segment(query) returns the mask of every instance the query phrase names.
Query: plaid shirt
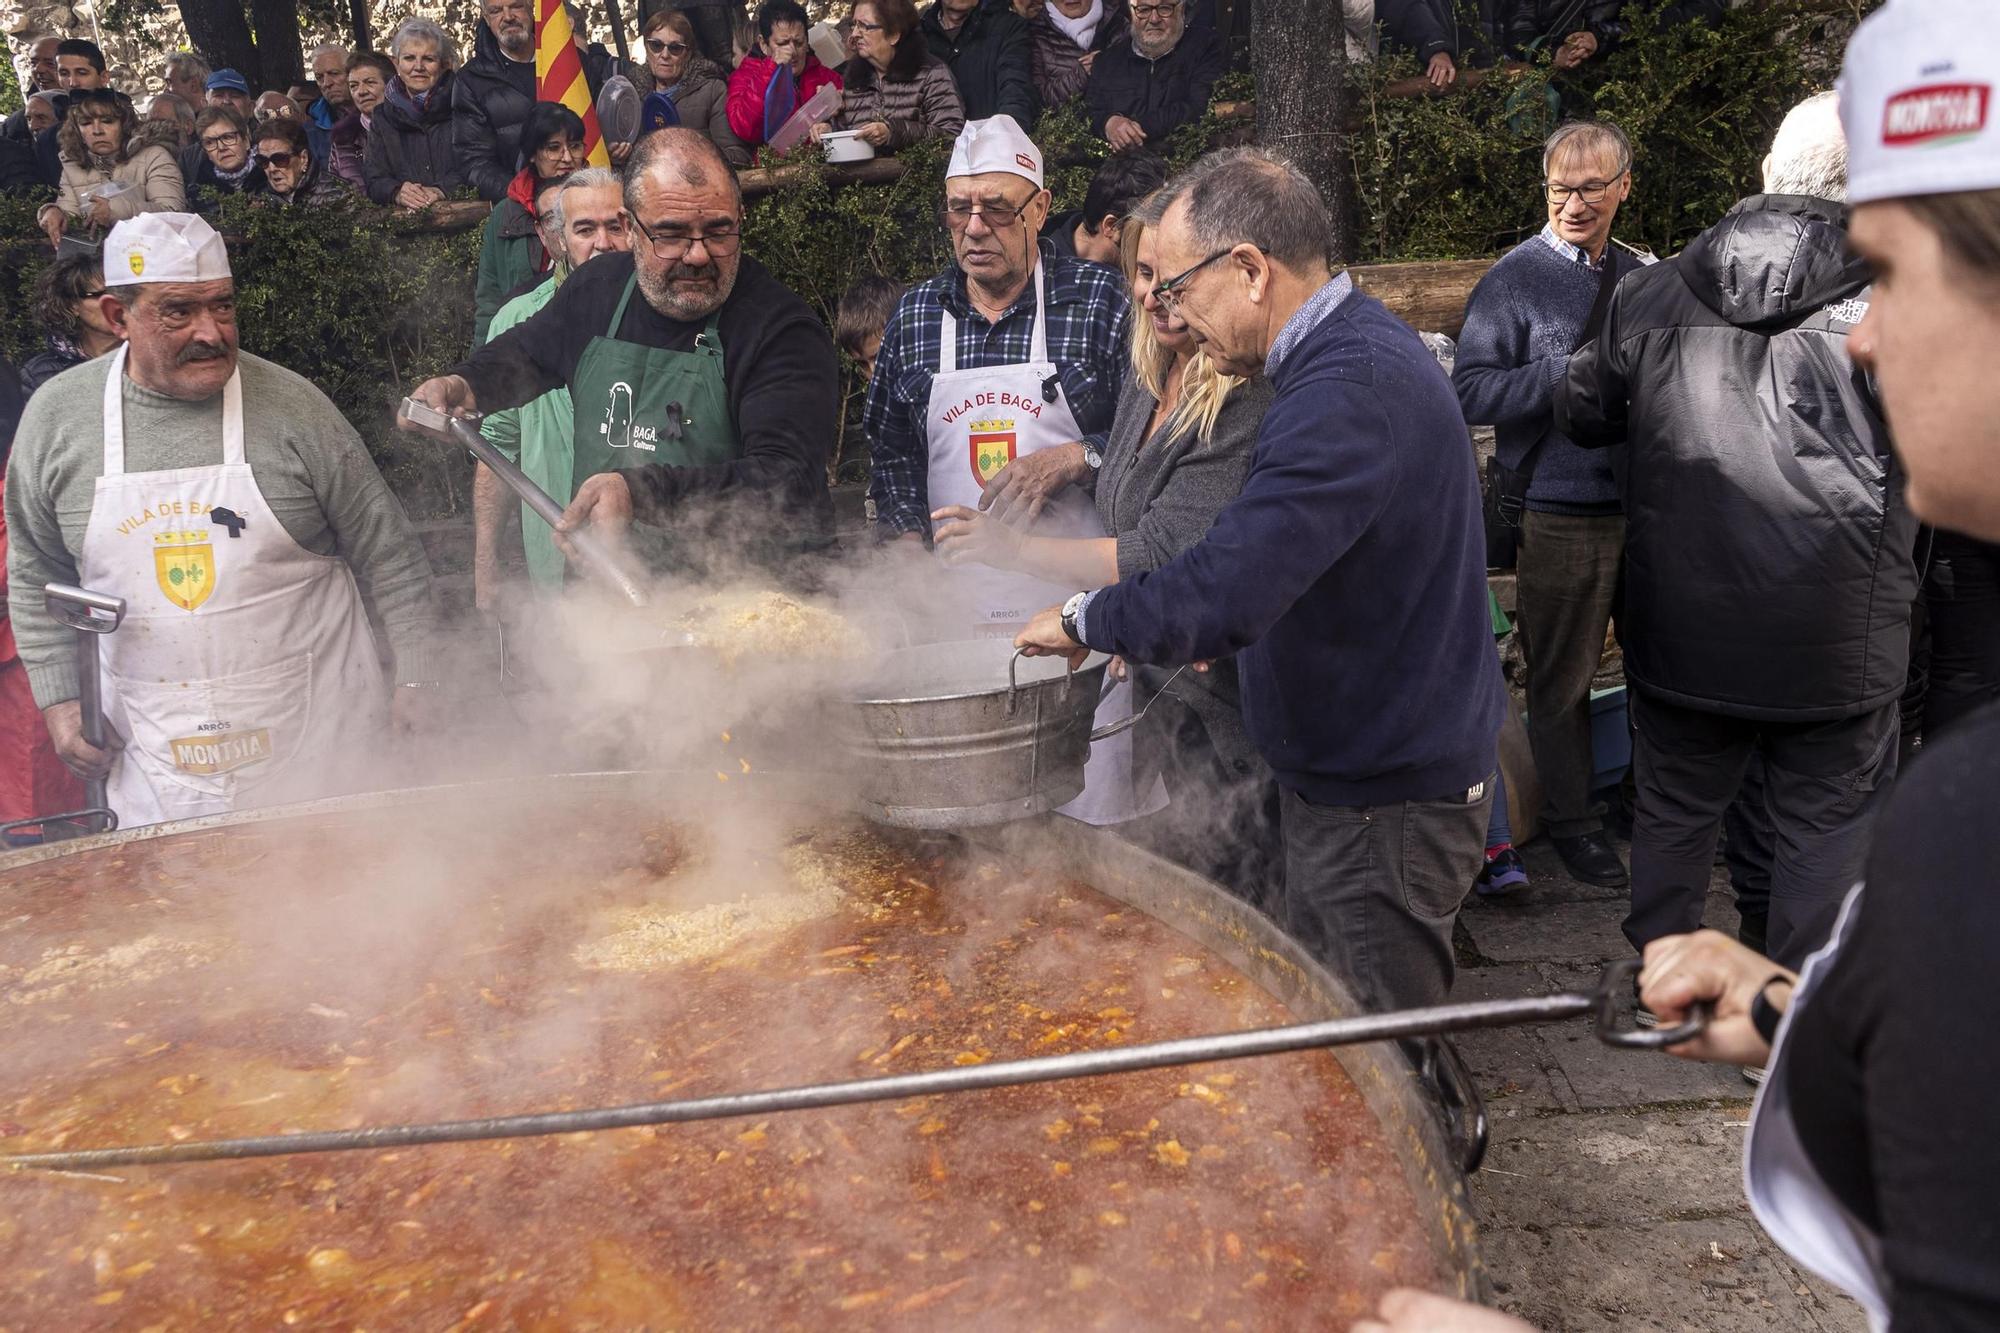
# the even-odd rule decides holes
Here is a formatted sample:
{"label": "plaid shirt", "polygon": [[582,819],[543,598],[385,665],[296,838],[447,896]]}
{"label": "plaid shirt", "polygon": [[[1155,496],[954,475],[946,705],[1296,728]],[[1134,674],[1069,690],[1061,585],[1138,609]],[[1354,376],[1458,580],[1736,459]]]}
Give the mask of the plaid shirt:
{"label": "plaid shirt", "polygon": [[[927,409],[939,355],[943,310],[949,309],[958,322],[957,366],[968,369],[1023,363],[1029,355],[1036,315],[1033,280],[996,324],[970,307],[963,273],[956,267],[907,291],[889,321],[866,400],[863,423],[871,448],[870,498],[885,537],[907,532],[929,533]],[[1048,350],[1060,376],[1065,398],[1087,442],[1103,449],[1127,372],[1130,304],[1122,276],[1108,267],[1056,254],[1050,241],[1042,240],[1039,253],[1048,292]]]}

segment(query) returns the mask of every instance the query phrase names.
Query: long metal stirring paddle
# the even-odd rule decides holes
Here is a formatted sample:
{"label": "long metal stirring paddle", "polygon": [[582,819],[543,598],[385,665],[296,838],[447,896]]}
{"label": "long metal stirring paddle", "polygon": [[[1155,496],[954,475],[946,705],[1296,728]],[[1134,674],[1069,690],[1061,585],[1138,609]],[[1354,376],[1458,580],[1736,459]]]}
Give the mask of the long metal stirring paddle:
{"label": "long metal stirring paddle", "polygon": [[1595,1013],[1598,1039],[1617,1047],[1658,1049],[1691,1039],[1707,1027],[1708,1013],[1700,1008],[1678,1027],[1643,1030],[1618,1027],[1615,1003],[1639,971],[1636,959],[1607,964],[1595,990],[1519,999],[1469,1002],[1068,1054],[883,1077],[582,1111],[540,1113],[434,1123],[0,1157],[0,1164],[16,1169],[85,1170],[107,1167],[222,1160],[564,1134],[759,1115],[942,1094],[1565,1019]]}

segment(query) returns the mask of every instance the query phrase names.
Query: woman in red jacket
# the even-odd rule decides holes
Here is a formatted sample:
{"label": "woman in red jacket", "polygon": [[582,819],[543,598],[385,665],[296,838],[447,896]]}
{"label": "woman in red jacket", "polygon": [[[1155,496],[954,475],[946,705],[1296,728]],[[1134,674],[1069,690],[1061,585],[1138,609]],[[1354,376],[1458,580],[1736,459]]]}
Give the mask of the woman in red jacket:
{"label": "woman in red jacket", "polygon": [[[729,77],[727,112],[730,128],[744,144],[754,147],[765,144],[799,106],[804,106],[821,86],[843,87],[841,75],[820,63],[808,46],[809,15],[795,0],[767,0],[755,11],[759,45]],[[772,86],[781,68],[787,73],[777,87]]]}

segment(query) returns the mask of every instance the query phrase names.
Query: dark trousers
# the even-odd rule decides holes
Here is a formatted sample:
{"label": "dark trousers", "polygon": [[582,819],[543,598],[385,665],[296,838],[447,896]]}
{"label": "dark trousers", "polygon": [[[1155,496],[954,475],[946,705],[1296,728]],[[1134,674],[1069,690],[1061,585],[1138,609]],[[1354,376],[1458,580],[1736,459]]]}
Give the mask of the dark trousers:
{"label": "dark trousers", "polygon": [[1571,837],[1601,830],[1603,809],[1591,798],[1592,761],[1589,692],[1603,654],[1621,571],[1625,524],[1623,516],[1575,516],[1529,511],[1522,513],[1517,570],[1517,624],[1526,661],[1527,729],[1545,799],[1544,822],[1552,836]]}
{"label": "dark trousers", "polygon": [[1774,723],[1741,719],[1672,705],[1634,688],[1631,693],[1638,801],[1632,843],[1632,907],[1622,928],[1634,947],[1699,928],[1713,866],[1716,838],[1726,810],[1737,797],[1753,752],[1763,759],[1764,802],[1771,833],[1767,954],[1781,964],[1795,968],[1826,939],[1843,898],[1861,875],[1869,819],[1881,790],[1895,774],[1899,717],[1895,702],[1854,718],[1812,723]]}
{"label": "dark trousers", "polygon": [[1922,592],[1929,626],[1929,662],[1923,726],[1926,740],[1932,739],[1958,718],[2000,697],[2000,547],[1949,534],[1940,534]]}
{"label": "dark trousers", "polygon": [[1766,951],[1772,875],[1776,857],[1776,833],[1769,813],[1763,752],[1754,750],[1745,769],[1743,783],[1724,815],[1724,856],[1742,923],[1738,939],[1760,953]]}
{"label": "dark trousers", "polygon": [[1451,937],[1458,910],[1481,866],[1492,791],[1490,779],[1471,794],[1363,808],[1316,805],[1285,789],[1281,800],[1285,858],[1282,923],[1291,935],[1349,986],[1364,1009],[1373,1011],[1445,1002],[1456,973]]}
{"label": "dark trousers", "polygon": [[1136,734],[1147,751],[1158,754],[1161,774],[1171,798],[1168,808],[1121,831],[1162,856],[1213,880],[1275,920],[1281,920],[1284,858],[1281,834],[1280,788],[1264,763],[1245,760],[1241,771],[1223,759],[1199,715],[1173,695],[1155,697]]}

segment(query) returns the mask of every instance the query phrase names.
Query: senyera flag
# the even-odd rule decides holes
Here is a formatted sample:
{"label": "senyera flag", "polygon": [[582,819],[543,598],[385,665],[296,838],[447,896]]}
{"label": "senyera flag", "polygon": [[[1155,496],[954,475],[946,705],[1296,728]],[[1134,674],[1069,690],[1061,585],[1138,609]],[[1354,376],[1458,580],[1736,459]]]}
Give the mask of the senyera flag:
{"label": "senyera flag", "polygon": [[[536,71],[538,100],[560,102],[578,115],[584,124],[586,159],[593,166],[609,166],[609,155],[602,136],[570,18],[562,0],[536,0]],[[524,153],[534,146],[524,145]]]}

